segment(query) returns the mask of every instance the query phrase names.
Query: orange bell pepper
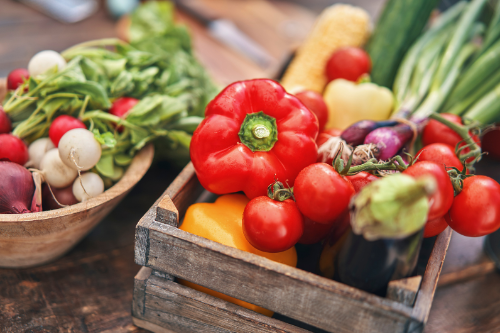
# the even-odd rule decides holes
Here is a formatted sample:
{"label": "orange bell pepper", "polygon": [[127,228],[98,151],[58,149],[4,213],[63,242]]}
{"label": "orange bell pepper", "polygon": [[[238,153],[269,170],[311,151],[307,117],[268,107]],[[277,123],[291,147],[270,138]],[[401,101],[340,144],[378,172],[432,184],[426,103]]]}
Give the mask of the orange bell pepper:
{"label": "orange bell pepper", "polygon": [[[253,247],[246,239],[243,233],[242,226],[242,217],[244,209],[249,200],[246,196],[239,194],[230,194],[221,196],[213,203],[197,203],[190,206],[180,227],[180,229],[217,242],[235,248],[262,256],[274,261],[295,267],[297,263],[297,254],[294,247],[286,251],[277,253],[269,253],[261,251]],[[234,298],[184,280],[178,280],[181,284],[203,292],[268,316],[272,316],[273,312],[263,308]]]}

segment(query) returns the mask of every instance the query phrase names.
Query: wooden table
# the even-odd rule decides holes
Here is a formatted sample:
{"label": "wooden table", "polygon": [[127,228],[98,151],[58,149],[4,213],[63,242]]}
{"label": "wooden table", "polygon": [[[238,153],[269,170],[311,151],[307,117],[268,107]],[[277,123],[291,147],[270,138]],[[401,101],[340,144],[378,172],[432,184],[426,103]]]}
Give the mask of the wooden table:
{"label": "wooden table", "polygon": [[[133,278],[140,268],[133,261],[134,228],[138,220],[160,195],[178,172],[163,164],[154,164],[146,176],[116,209],[70,253],[51,264],[31,269],[0,269],[0,332],[144,332],[132,324],[130,315],[132,298]],[[209,37],[201,27],[181,14],[179,18],[188,24],[194,34],[194,43],[199,57],[216,79],[222,84],[245,78],[273,76],[288,52],[296,46],[312,24],[314,15],[310,12],[293,5],[282,3],[270,4],[262,0],[242,1],[212,0],[210,4],[213,10],[234,20],[242,29],[267,48],[275,59],[275,64],[265,71],[234,51],[225,48]],[[425,332],[500,332],[500,274],[494,271],[492,262],[482,254],[482,238],[465,238],[454,234]],[[6,0],[0,0],[0,77],[6,76],[11,69],[26,66],[31,55],[43,49],[62,50],[76,43],[91,39],[116,36],[115,24],[107,18],[104,10],[84,22],[73,25],[60,24],[22,5]],[[479,168],[482,173],[500,176],[490,163],[483,163]],[[371,11],[379,10],[380,1],[357,0],[357,4],[368,4]],[[295,25],[297,33],[283,37],[282,26]]]}

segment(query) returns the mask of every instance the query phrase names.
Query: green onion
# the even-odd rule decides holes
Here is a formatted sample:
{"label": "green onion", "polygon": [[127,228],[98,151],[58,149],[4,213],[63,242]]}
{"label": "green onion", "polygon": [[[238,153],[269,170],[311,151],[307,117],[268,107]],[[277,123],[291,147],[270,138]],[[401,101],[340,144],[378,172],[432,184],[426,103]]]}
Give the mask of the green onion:
{"label": "green onion", "polygon": [[465,113],[464,118],[475,120],[483,124],[490,124],[500,120],[500,83],[495,88],[485,95],[478,101]]}

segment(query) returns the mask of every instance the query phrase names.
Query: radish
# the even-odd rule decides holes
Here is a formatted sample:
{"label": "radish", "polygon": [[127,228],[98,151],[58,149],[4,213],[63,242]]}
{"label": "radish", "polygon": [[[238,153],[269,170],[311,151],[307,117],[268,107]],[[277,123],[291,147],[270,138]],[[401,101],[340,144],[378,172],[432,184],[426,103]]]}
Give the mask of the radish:
{"label": "radish", "polygon": [[24,68],[17,68],[10,72],[7,78],[7,89],[10,90],[15,90],[26,80],[30,77],[28,70]]}
{"label": "radish", "polygon": [[[139,102],[139,100],[134,98],[128,97],[122,97],[117,99],[116,99],[109,110],[109,113],[123,119],[127,116],[128,112]],[[117,129],[120,134],[123,130],[123,126],[118,126]]]}
{"label": "radish", "polygon": [[28,149],[25,143],[19,138],[11,134],[0,134],[0,160],[5,159],[18,164],[23,165],[27,162],[29,158]]}
{"label": "radish", "polygon": [[95,166],[101,157],[101,145],[95,138],[93,133],[85,129],[78,128],[69,131],[65,134],[64,134],[59,143],[59,154],[63,162],[69,167],[75,170],[84,171],[88,170]]}
{"label": "radish", "polygon": [[54,120],[50,126],[49,131],[49,136],[53,144],[57,147],[62,136],[69,131],[76,128],[80,128],[87,129],[83,122],[76,118],[72,117],[68,115],[61,115]]}
{"label": "radish", "polygon": [[87,172],[80,177],[75,180],[72,187],[74,196],[78,201],[83,202],[104,192],[104,183],[100,176],[92,172]]}
{"label": "radish", "polygon": [[35,187],[31,173],[24,167],[8,161],[0,161],[0,214],[18,214],[31,212],[30,208],[32,203]]}
{"label": "radish", "polygon": [[61,189],[54,188],[50,188],[45,184],[42,191],[43,201],[43,210],[49,210],[58,209],[62,207],[61,205],[68,206],[76,204],[79,202],[73,194],[72,185]]}
{"label": "radish", "polygon": [[10,133],[11,129],[11,124],[10,120],[7,115],[3,109],[1,105],[0,106],[0,134],[6,133]]}
{"label": "radish", "polygon": [[31,143],[32,144],[28,147],[29,157],[29,161],[32,167],[39,169],[40,167],[40,163],[42,159],[46,152],[56,147],[52,144],[52,141],[48,138],[40,138]]}
{"label": "radish", "polygon": [[39,52],[32,57],[28,65],[28,69],[30,76],[35,77],[41,74],[43,74],[47,71],[57,66],[57,70],[58,72],[62,70],[66,67],[66,61],[58,52],[50,50],[45,50]]}
{"label": "radish", "polygon": [[77,176],[78,172],[74,169],[64,164],[59,155],[59,150],[55,148],[50,150],[45,154],[40,163],[40,169],[43,176],[46,182],[51,186],[57,188],[63,188],[68,186],[74,181]]}

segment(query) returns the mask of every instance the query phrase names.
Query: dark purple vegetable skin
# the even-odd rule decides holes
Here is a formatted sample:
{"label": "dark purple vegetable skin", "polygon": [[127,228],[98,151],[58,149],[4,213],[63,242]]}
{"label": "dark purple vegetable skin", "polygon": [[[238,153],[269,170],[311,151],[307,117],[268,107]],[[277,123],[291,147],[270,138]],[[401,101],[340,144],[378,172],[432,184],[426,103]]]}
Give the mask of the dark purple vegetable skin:
{"label": "dark purple vegetable skin", "polygon": [[398,122],[393,120],[381,121],[363,120],[353,124],[346,129],[342,132],[341,137],[346,143],[352,146],[362,145],[366,137],[369,133],[378,128],[391,126],[395,126]]}
{"label": "dark purple vegetable skin", "polygon": [[28,170],[19,164],[8,161],[0,161],[0,214],[15,214],[28,213],[32,212],[29,208],[32,204],[35,188],[32,175]]}
{"label": "dark purple vegetable skin", "polygon": [[335,260],[335,270],[334,279],[350,286],[385,297],[388,284],[390,281],[408,277],[414,270],[416,266],[423,238],[423,229],[409,236],[401,239],[381,239],[373,241],[368,241],[361,235],[357,235],[350,231]]}

